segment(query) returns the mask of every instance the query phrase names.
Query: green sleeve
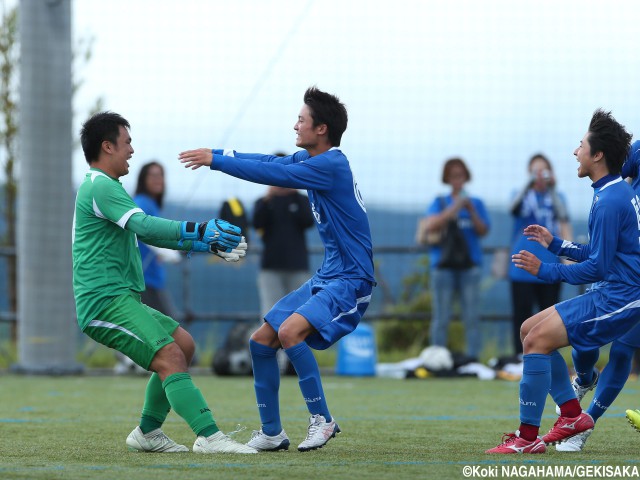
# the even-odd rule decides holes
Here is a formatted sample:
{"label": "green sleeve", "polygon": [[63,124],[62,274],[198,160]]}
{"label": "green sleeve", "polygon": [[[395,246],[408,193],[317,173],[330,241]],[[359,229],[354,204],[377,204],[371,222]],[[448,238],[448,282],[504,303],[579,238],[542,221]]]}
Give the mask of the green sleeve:
{"label": "green sleeve", "polygon": [[[137,212],[132,215],[127,222],[125,228],[133,232],[145,243],[164,248],[168,248],[184,250],[184,248],[178,246],[178,242],[180,238],[181,222],[148,215],[142,212]],[[191,243],[185,241],[183,244],[189,243],[188,251],[191,247]]]}
{"label": "green sleeve", "polygon": [[157,247],[183,251],[188,252],[192,250],[192,241],[188,240],[183,241],[180,246],[178,240],[165,240],[161,239],[138,236],[138,239],[146,244],[151,245]]}

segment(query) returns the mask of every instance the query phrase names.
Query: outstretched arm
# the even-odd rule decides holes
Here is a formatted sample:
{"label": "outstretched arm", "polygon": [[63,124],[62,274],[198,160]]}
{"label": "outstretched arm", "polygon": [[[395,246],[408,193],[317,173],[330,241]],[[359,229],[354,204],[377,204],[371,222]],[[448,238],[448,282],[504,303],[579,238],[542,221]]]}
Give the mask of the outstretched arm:
{"label": "outstretched arm", "polygon": [[180,153],[179,158],[180,162],[184,164],[185,168],[190,168],[194,170],[204,166],[210,167],[213,159],[213,150],[208,148],[198,148],[200,149],[188,150]]}

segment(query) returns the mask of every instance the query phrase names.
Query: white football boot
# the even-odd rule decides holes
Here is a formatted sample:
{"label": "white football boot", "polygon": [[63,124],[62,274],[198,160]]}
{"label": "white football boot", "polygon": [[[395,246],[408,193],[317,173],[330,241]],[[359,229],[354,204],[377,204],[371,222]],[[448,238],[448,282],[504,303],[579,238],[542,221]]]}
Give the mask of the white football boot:
{"label": "white football boot", "polygon": [[[593,373],[593,379],[591,384],[586,386],[582,386],[577,383],[577,376],[574,376],[571,383],[573,389],[579,402],[580,402],[588,392],[596,388],[599,378],[599,371],[594,368]],[[556,404],[556,414],[560,416],[560,407]]]}
{"label": "white football boot", "polygon": [[314,450],[322,447],[332,438],[342,431],[341,430],[333,418],[331,422],[327,422],[324,416],[318,414],[310,416],[307,435],[305,439],[298,447],[298,451],[305,451]]}
{"label": "white football boot", "polygon": [[246,445],[260,451],[271,451],[288,450],[291,442],[283,429],[278,435],[272,436],[266,435],[262,430],[253,432],[251,439]]}
{"label": "white football boot", "polygon": [[258,450],[236,441],[220,431],[207,437],[202,436],[198,436],[193,446],[193,453],[227,453],[250,454],[258,453]]}
{"label": "white football boot", "polygon": [[144,435],[138,425],[129,435],[126,440],[126,444],[130,450],[144,452],[171,453],[188,452],[189,450],[186,446],[178,444],[172,440],[159,428],[145,434]]}
{"label": "white football boot", "polygon": [[593,431],[593,429],[591,429],[576,435],[567,439],[556,445],[556,450],[562,452],[577,452],[582,451],[587,440]]}

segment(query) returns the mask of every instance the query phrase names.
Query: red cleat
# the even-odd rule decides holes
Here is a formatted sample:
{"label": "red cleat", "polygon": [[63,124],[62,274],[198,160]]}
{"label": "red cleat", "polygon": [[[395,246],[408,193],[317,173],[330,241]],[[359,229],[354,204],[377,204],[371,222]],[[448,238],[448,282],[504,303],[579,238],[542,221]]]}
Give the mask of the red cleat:
{"label": "red cleat", "polygon": [[519,430],[514,433],[508,433],[503,436],[503,443],[492,449],[486,451],[487,454],[520,454],[524,453],[539,454],[546,452],[546,445],[539,436],[533,441],[529,441],[524,439],[519,436]]}
{"label": "red cleat", "polygon": [[547,434],[542,437],[542,440],[548,445],[556,444],[562,441],[584,432],[592,431],[594,427],[594,422],[591,416],[587,413],[583,412],[578,417],[570,418],[560,416]]}

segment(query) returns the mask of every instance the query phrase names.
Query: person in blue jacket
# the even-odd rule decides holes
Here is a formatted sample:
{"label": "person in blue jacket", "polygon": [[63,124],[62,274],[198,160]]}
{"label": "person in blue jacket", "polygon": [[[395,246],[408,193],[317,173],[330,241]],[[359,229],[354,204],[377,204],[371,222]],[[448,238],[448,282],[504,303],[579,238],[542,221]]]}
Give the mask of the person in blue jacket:
{"label": "person in blue jacket", "polygon": [[[451,186],[450,194],[435,198],[420,221],[416,238],[418,243],[430,245],[429,255],[430,263],[430,283],[432,295],[432,316],[430,328],[430,344],[448,347],[449,326],[453,309],[454,294],[458,293],[461,309],[461,319],[464,323],[466,356],[469,361],[478,361],[482,348],[482,339],[480,329],[480,286],[482,275],[482,255],[481,238],[489,232],[490,220],[483,201],[479,198],[468,195],[464,188],[467,183],[471,181],[471,173],[466,164],[461,158],[450,158],[444,164],[442,174],[442,182]],[[439,232],[444,232],[450,222],[454,222],[463,235],[464,243],[456,245],[444,245],[455,240],[452,238],[438,238],[437,242],[430,241],[430,235]],[[455,255],[446,255],[453,250],[457,251]],[[462,255],[460,250],[466,250],[467,255]]]}
{"label": "person in blue jacket", "polygon": [[[528,241],[522,232],[526,226],[535,224],[545,226],[553,235],[570,240],[572,236],[565,197],[557,190],[556,180],[551,162],[545,155],[538,153],[530,158],[528,165],[528,179],[522,190],[513,196],[510,211],[513,218],[513,231],[511,245],[511,255],[524,249],[533,253],[544,262],[561,262],[559,258],[537,243]],[[522,343],[520,337],[520,329],[525,320],[534,313],[534,305],[539,310],[543,310],[559,302],[562,282],[549,283],[540,279],[517,267],[512,262],[508,270],[511,292],[512,314],[512,337],[514,354],[522,356]]]}
{"label": "person in blue jacket", "polygon": [[306,189],[314,218],[325,252],[322,265],[306,283],[280,300],[265,316],[265,321],[250,338],[250,349],[253,363],[255,391],[262,427],[254,433],[247,445],[262,451],[288,449],[290,442],[281,424],[278,396],[280,377],[276,354],[279,348],[283,348],[297,372],[300,388],[310,416],[306,438],[297,446],[300,451],[314,450],[323,446],[341,430],[328,409],[317,363],[311,349],[325,349],[355,329],[370,302],[372,289],[375,284],[371,235],[365,204],[347,158],[339,148],[342,136],[347,126],[347,109],[336,96],[312,87],[305,92],[302,106],[295,124],[296,146],[302,149],[289,156],[239,153],[233,150],[196,149],[183,152],[178,156],[185,167],[194,169],[205,166],[251,182],[295,189]]}
{"label": "person in blue jacket", "polygon": [[[502,444],[485,452],[495,454],[544,453],[548,444],[556,444],[581,433],[593,430],[594,419],[582,409],[570,381],[566,364],[558,349],[570,345],[577,350],[594,350],[621,337],[638,323],[640,303],[640,207],[634,189],[619,176],[630,145],[631,135],[608,112],[598,109],[593,115],[587,132],[574,152],[578,162],[578,177],[591,179],[594,195],[588,222],[589,244],[578,244],[553,236],[548,229],[539,225],[525,227],[524,234],[557,255],[566,257],[576,262],[570,265],[559,263],[543,263],[532,253],[522,250],[511,257],[514,263],[531,274],[551,282],[563,281],[578,285],[594,283],[591,289],[583,294],[550,307],[532,316],[522,325],[523,357],[523,374],[520,384],[520,427],[516,432],[507,435]],[[540,439],[538,435],[546,398],[549,392],[560,409],[560,416],[548,433]]]}

